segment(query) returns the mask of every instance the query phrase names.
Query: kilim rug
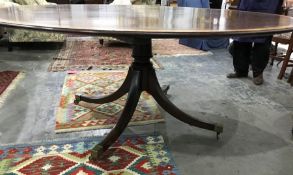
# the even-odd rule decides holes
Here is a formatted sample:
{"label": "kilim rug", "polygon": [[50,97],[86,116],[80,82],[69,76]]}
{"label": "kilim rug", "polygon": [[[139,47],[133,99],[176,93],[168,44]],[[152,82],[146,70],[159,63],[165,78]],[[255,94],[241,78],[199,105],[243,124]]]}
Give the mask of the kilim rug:
{"label": "kilim rug", "polygon": [[[111,93],[118,89],[124,80],[126,75],[126,71],[102,71],[98,72],[92,71],[83,71],[72,74],[68,74],[65,80],[63,87],[60,103],[56,113],[56,132],[68,132],[92,129],[111,128],[115,125],[123,109],[127,97],[126,95],[113,102],[104,104],[93,104],[84,102],[80,102],[78,106],[73,103],[75,94],[81,94],[92,97],[100,97]],[[155,123],[165,121],[161,116],[155,101],[151,96],[146,93],[143,93],[139,101],[138,105],[130,123],[130,125],[138,125]]]}
{"label": "kilim rug", "polygon": [[[84,40],[77,39],[73,40],[69,39],[59,53],[53,60],[48,69],[48,71],[52,71],[81,70],[99,69],[104,70],[108,70],[127,69],[131,63],[133,59],[131,56],[132,52],[132,48],[128,45],[124,43],[114,42],[106,42],[104,46],[98,45],[98,39]],[[178,44],[178,40],[171,39],[167,40],[153,40],[153,50],[155,57],[162,56],[169,56],[192,55],[197,55],[206,54],[210,52],[207,52],[191,48]],[[152,63],[156,69],[163,67],[154,59],[151,59]]]}
{"label": "kilim rug", "polygon": [[4,101],[7,97],[11,91],[12,90],[14,89],[18,81],[23,77],[23,73],[18,72],[14,71],[2,71],[4,72],[0,72],[0,108]]}
{"label": "kilim rug", "polygon": [[91,148],[100,141],[100,137],[93,137],[70,140],[51,141],[43,143],[25,144],[0,146],[0,174],[13,175],[89,175],[162,175],[177,175],[179,174],[171,155],[165,144],[162,136],[158,135],[154,135],[150,136],[121,136],[114,145],[107,150],[99,161],[89,161],[90,151]]}

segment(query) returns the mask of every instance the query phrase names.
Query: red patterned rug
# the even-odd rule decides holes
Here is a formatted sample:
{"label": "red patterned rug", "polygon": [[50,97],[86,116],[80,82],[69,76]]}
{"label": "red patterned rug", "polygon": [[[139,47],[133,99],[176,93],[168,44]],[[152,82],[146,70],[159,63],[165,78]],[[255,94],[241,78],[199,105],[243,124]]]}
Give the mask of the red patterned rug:
{"label": "red patterned rug", "polygon": [[0,174],[13,175],[89,175],[179,175],[178,171],[173,160],[170,152],[164,143],[163,137],[159,135],[150,135],[146,136],[140,135],[135,135],[131,136],[122,136],[117,140],[115,144],[106,151],[100,160],[94,162],[89,160],[90,150],[95,145],[101,141],[101,137],[94,137],[82,138],[71,140],[63,140],[29,144],[25,144],[0,146]]}
{"label": "red patterned rug", "polygon": [[[64,132],[68,132],[93,129],[112,128],[117,122],[119,117],[122,112],[127,97],[126,95],[115,101],[103,104],[96,104],[81,102],[77,105],[73,104],[75,94],[82,94],[91,97],[99,97],[107,95],[118,89],[124,80],[126,75],[125,71],[83,71],[72,74],[68,74],[65,79],[61,96],[60,103],[57,109],[56,116],[56,133]],[[150,124],[164,121],[154,100],[148,93],[142,93],[141,97],[129,125],[139,125]]]}
{"label": "red patterned rug", "polygon": [[[131,63],[133,59],[131,56],[132,52],[132,48],[128,44],[116,42],[105,42],[105,46],[98,45],[98,39],[84,39],[86,40],[77,39],[71,40],[69,39],[61,50],[50,65],[47,71],[51,71],[56,72],[56,71],[79,70],[88,70],[92,69],[107,70],[111,70],[124,69],[128,68]],[[155,57],[152,61],[155,68],[159,68],[162,66],[154,59],[159,56],[169,56],[192,55],[199,55],[209,53],[207,52],[187,47],[179,44],[178,40],[172,39],[166,40],[153,40],[153,53]]]}
{"label": "red patterned rug", "polygon": [[16,84],[23,75],[24,74],[19,72],[13,71],[2,71],[4,72],[0,72],[0,108],[4,101],[9,94],[12,89],[14,89],[14,88]]}

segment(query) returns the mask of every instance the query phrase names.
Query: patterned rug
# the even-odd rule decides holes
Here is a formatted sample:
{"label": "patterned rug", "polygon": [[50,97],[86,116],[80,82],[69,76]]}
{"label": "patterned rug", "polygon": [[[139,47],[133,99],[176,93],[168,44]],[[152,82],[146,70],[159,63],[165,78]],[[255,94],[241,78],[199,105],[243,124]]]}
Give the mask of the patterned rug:
{"label": "patterned rug", "polygon": [[[131,63],[133,59],[131,56],[132,52],[130,45],[124,43],[114,42],[106,42],[104,46],[98,45],[98,39],[87,39],[83,40],[79,39],[72,40],[68,39],[66,43],[57,56],[53,60],[48,69],[48,71],[52,71],[54,72],[58,71],[77,70],[88,70],[92,69],[105,70],[111,70],[124,69],[128,68]],[[199,55],[209,53],[207,52],[191,48],[178,44],[178,40],[170,40],[153,40],[153,50],[155,57],[162,56],[168,56],[191,55]],[[155,58],[152,61],[156,69],[163,67],[155,60]]]}
{"label": "patterned rug", "polygon": [[[75,94],[81,94],[92,97],[99,97],[110,94],[120,87],[126,75],[126,71],[102,71],[98,72],[92,71],[83,71],[72,74],[68,74],[65,80],[62,92],[60,103],[56,113],[56,132],[68,132],[92,129],[111,128],[115,125],[124,107],[125,101],[127,97],[126,95],[113,102],[104,104],[92,104],[84,102],[80,102],[78,106],[73,103]],[[139,125],[155,123],[164,121],[160,114],[156,103],[152,97],[146,93],[143,93],[139,101],[138,105],[131,121],[129,125]]]}
{"label": "patterned rug", "polygon": [[123,136],[111,147],[104,154],[101,160],[94,162],[89,160],[90,152],[89,150],[100,141],[100,137],[93,137],[77,139],[74,140],[52,141],[44,143],[24,144],[16,145],[0,146],[0,174],[15,175],[91,175],[175,175],[179,174],[171,155],[164,143],[163,137],[159,135],[153,135],[151,136]]}
{"label": "patterned rug", "polygon": [[211,54],[211,52],[196,49],[179,44],[179,40],[177,39],[156,39],[152,40],[153,53],[154,57],[165,56],[163,57],[169,56],[173,56],[171,57],[178,56],[185,56],[204,55]]}
{"label": "patterned rug", "polygon": [[18,81],[23,77],[23,73],[18,72],[14,71],[2,71],[4,72],[0,72],[0,108],[3,105],[4,101],[7,97],[11,91],[12,90],[14,89]]}

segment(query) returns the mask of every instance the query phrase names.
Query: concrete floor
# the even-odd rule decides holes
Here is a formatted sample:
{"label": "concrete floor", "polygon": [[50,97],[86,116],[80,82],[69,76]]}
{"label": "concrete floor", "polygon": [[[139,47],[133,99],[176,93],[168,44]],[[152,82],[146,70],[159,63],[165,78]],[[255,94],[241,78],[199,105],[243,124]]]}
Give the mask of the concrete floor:
{"label": "concrete floor", "polygon": [[[186,125],[161,110],[163,115],[166,119],[166,123],[132,127],[127,128],[126,133],[148,133],[159,132],[164,136],[166,143],[171,150],[178,167],[182,175],[293,175],[293,142],[291,133],[293,110],[293,88],[283,80],[277,80],[278,66],[268,67],[265,73],[265,83],[261,86],[254,86],[250,79],[232,80],[226,79],[225,75],[232,70],[232,60],[226,50],[214,50],[212,55],[174,58],[160,58],[159,62],[166,68],[157,72],[161,83],[171,85],[169,92],[171,100],[183,110],[192,115],[205,120],[220,122],[224,125],[224,132],[217,142],[215,133]],[[7,70],[26,71],[26,76],[11,93],[0,111],[0,144],[27,142],[57,138],[63,138],[96,135],[103,135],[110,130],[98,130],[58,134],[54,133],[55,120],[54,115],[55,108],[58,104],[65,73],[61,72],[47,72],[48,66],[56,50],[26,50],[16,49],[12,52],[7,52],[6,48],[0,48],[0,71]]]}

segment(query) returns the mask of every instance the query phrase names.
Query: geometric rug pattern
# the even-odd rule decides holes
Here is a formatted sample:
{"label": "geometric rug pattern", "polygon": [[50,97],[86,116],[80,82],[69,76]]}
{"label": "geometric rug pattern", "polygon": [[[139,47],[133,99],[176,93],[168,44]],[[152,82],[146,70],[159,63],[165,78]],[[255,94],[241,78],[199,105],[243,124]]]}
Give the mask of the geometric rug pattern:
{"label": "geometric rug pattern", "polygon": [[10,91],[14,89],[18,81],[23,77],[23,73],[15,71],[4,71],[0,72],[0,108],[4,101],[7,97],[9,95]]}
{"label": "geometric rug pattern", "polygon": [[153,135],[149,136],[137,135],[131,136],[121,136],[102,156],[100,160],[94,162],[89,160],[90,153],[90,149],[94,147],[101,139],[101,137],[92,137],[69,140],[50,141],[41,143],[24,144],[0,146],[0,174],[13,175],[89,175],[177,175],[179,174],[171,155],[167,148],[161,135]]}
{"label": "geometric rug pattern", "polygon": [[[72,74],[67,74],[63,87],[60,102],[56,114],[56,126],[55,130],[57,133],[64,132],[68,132],[86,130],[92,129],[111,128],[116,124],[118,119],[124,108],[127,96],[127,94],[115,101],[103,104],[96,104],[81,102],[77,105],[74,104],[75,93],[91,97],[100,97],[111,94],[119,88],[125,79],[127,72],[125,71],[83,71],[81,72],[76,72]],[[144,92],[141,96],[135,111],[129,125],[139,125],[150,124],[164,121],[154,100],[150,95]]]}

